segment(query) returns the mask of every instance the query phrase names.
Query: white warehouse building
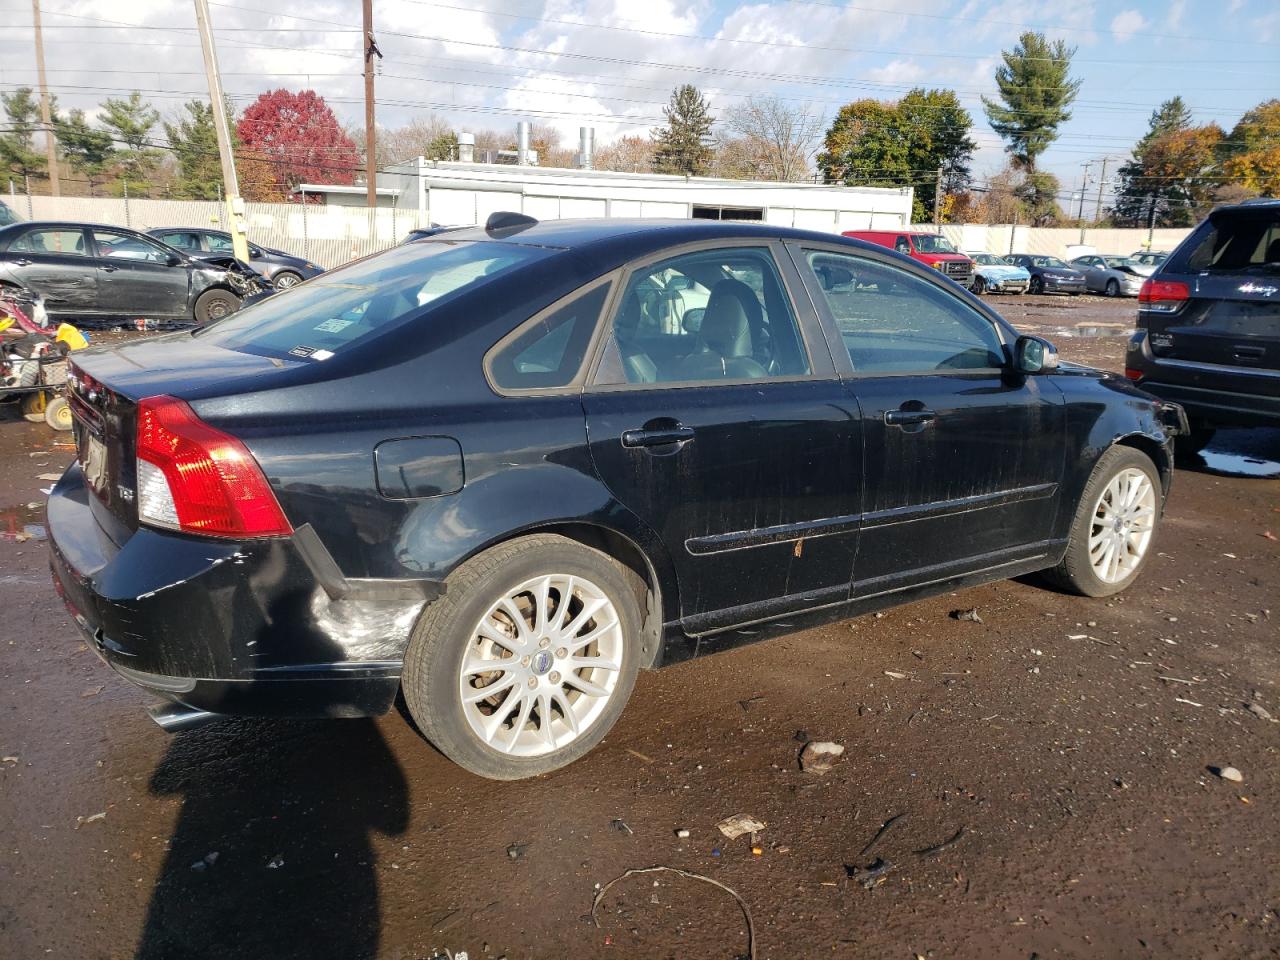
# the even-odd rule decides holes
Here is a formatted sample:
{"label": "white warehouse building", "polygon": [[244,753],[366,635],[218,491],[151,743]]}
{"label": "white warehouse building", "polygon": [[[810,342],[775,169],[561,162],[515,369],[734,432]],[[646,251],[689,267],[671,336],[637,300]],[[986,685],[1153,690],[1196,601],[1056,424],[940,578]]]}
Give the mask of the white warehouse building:
{"label": "white warehouse building", "polygon": [[[753,221],[834,233],[856,229],[896,229],[910,225],[913,195],[911,188],[882,188],[803,183],[752,181],[504,164],[433,161],[421,157],[392,166],[377,176],[378,207],[414,214],[418,223],[451,226],[483,223],[493,211],[515,211],[541,220],[576,218],[699,218]],[[306,183],[295,190],[333,206],[365,206],[366,186],[333,186]]]}

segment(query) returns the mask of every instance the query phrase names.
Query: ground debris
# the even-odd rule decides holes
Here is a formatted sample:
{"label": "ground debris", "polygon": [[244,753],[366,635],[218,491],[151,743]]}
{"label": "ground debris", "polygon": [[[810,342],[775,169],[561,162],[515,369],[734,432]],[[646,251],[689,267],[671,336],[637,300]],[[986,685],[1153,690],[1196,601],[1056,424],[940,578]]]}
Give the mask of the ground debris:
{"label": "ground debris", "polygon": [[905,813],[900,813],[889,818],[885,821],[871,840],[860,852],[859,856],[865,858],[879,843],[889,831],[895,823],[905,817]]}
{"label": "ground debris", "polygon": [[1244,778],[1243,774],[1237,768],[1228,765],[1226,766],[1213,766],[1209,768],[1215,775],[1226,781],[1237,783],[1243,782]]}
{"label": "ground debris", "polygon": [[99,821],[105,820],[108,812],[104,810],[95,814],[87,816],[77,816],[77,820],[76,829],[83,825]]}
{"label": "ground debris", "polygon": [[811,741],[804,746],[799,756],[799,765],[803,771],[819,774],[825,774],[841,759],[845,749],[843,745],[828,741]]}
{"label": "ground debris", "polygon": [[878,858],[865,868],[854,865],[845,865],[846,874],[849,879],[859,883],[866,889],[871,889],[883,882],[888,872],[894,868],[894,863]]}
{"label": "ground debris", "polygon": [[745,956],[750,960],[755,960],[756,956],[754,926],[751,913],[746,903],[738,893],[726,885],[709,877],[689,871],[668,866],[659,865],[643,868],[631,868],[601,886],[596,893],[591,906],[590,915],[591,920],[598,929],[600,925],[596,915],[600,903],[610,888],[620,881],[635,875],[663,872],[673,873],[684,878],[707,883],[720,889],[732,896],[742,910],[747,926],[747,952]]}
{"label": "ground debris", "polygon": [[507,856],[513,861],[522,858],[530,845],[529,843],[513,843],[506,848]]}
{"label": "ground debris", "polygon": [[964,837],[966,832],[965,827],[962,826],[959,830],[948,839],[936,845],[920,850],[916,851],[917,856],[928,857],[933,856],[953,846],[957,843]]}
{"label": "ground debris", "polygon": [[1265,721],[1271,721],[1275,718],[1260,704],[1255,701],[1248,704],[1247,708],[1249,712],[1256,717]]}
{"label": "ground debris", "polygon": [[633,836],[634,832],[621,818],[616,818],[611,821],[611,827],[617,832]]}
{"label": "ground debris", "polygon": [[726,818],[718,823],[717,827],[724,836],[731,840],[747,834],[753,834],[765,830],[766,824],[751,816],[744,814],[738,814]]}
{"label": "ground debris", "polygon": [[284,865],[284,858],[282,854],[276,854],[266,865],[266,869],[281,869]]}
{"label": "ground debris", "polygon": [[949,615],[953,619],[960,621],[967,621],[981,624],[983,621],[976,607],[973,608],[952,610]]}

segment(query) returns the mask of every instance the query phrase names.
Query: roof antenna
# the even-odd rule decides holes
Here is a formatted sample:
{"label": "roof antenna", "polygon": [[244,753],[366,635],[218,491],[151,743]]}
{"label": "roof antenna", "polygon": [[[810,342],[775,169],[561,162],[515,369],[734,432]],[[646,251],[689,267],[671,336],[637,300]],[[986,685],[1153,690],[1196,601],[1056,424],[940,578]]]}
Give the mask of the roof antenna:
{"label": "roof antenna", "polygon": [[519,232],[538,224],[539,220],[521,213],[506,211],[498,211],[491,214],[488,218],[485,225],[485,231],[492,236],[501,239]]}

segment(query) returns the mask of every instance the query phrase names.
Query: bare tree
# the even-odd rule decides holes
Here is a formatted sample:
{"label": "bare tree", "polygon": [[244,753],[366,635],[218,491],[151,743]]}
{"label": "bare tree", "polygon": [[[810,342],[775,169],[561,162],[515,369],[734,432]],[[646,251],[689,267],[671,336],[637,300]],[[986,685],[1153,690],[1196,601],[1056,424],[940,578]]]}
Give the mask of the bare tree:
{"label": "bare tree", "polygon": [[420,156],[430,159],[447,160],[456,159],[453,149],[456,145],[456,136],[450,124],[441,117],[431,114],[423,118],[416,118],[405,126],[390,130],[379,130],[377,137],[377,160],[380,168]]}
{"label": "bare tree", "polygon": [[638,173],[653,173],[655,146],[652,141],[644,137],[631,135],[623,137],[614,142],[597,148],[594,155],[593,165],[596,169],[612,171]]}
{"label": "bare tree", "polygon": [[[824,117],[812,112],[807,105],[790,103],[774,96],[758,96],[749,98],[726,111],[723,124],[733,136],[723,142],[727,147],[731,142],[733,155],[744,155],[749,175],[764,179],[793,182],[807,179],[809,175],[809,162],[815,154]],[[734,159],[733,167],[742,167],[741,159]]]}

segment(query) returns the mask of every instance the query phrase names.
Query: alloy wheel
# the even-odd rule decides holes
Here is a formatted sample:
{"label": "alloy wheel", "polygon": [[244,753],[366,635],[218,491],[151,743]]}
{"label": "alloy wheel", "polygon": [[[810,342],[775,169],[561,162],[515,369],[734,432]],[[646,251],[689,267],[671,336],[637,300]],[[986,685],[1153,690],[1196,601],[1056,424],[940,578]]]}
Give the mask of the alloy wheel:
{"label": "alloy wheel", "polygon": [[1154,531],[1156,508],[1156,492],[1148,474],[1133,466],[1117,473],[1105,487],[1094,508],[1089,532],[1088,553],[1094,574],[1103,582],[1112,584],[1122,582],[1132,574],[1144,558]]}
{"label": "alloy wheel", "polygon": [[622,667],[625,641],[617,610],[601,588],[583,577],[554,573],[525,581],[492,604],[471,633],[459,670],[459,696],[470,730],[488,747],[511,756],[536,757],[558,750],[578,739],[605,710],[617,686]]}

